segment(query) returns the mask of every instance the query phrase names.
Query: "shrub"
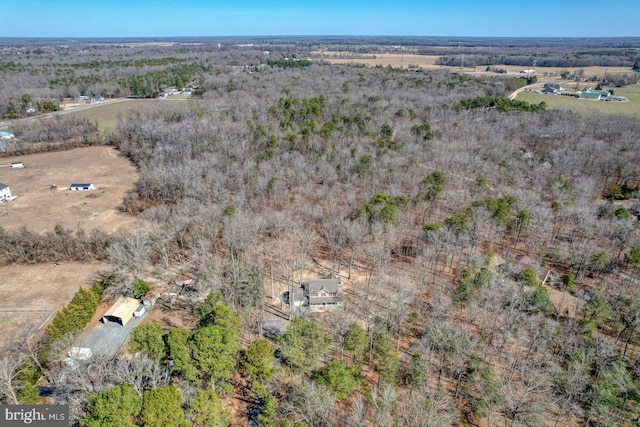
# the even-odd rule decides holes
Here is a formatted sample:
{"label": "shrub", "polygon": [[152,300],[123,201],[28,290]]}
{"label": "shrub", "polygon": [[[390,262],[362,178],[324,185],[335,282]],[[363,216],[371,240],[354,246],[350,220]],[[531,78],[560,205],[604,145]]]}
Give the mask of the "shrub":
{"label": "shrub", "polygon": [[141,298],[148,293],[149,289],[149,287],[146,282],[141,279],[137,278],[136,278],[134,282],[132,287],[132,291],[133,297],[137,299]]}

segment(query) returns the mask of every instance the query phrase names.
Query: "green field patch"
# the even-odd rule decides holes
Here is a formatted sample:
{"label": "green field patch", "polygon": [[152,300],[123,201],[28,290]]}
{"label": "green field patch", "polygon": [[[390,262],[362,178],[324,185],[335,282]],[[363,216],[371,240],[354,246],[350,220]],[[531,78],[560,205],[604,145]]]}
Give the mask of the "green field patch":
{"label": "green field patch", "polygon": [[626,115],[640,117],[640,84],[636,84],[628,87],[613,89],[615,95],[625,97],[629,101],[610,101],[612,102],[581,99],[575,98],[576,97],[526,92],[519,93],[516,99],[532,103],[538,103],[544,101],[550,109],[569,110],[582,113],[587,113],[598,112],[603,114],[620,115]]}
{"label": "green field patch", "polygon": [[100,131],[104,131],[114,129],[118,121],[118,119],[127,113],[127,111],[133,110],[147,106],[163,106],[163,108],[172,108],[170,107],[183,108],[185,101],[192,101],[188,99],[165,100],[151,99],[127,99],[120,102],[106,103],[102,105],[98,105],[87,109],[82,109],[75,111],[70,111],[66,114],[80,118],[84,118],[88,119],[92,122],[96,122]]}

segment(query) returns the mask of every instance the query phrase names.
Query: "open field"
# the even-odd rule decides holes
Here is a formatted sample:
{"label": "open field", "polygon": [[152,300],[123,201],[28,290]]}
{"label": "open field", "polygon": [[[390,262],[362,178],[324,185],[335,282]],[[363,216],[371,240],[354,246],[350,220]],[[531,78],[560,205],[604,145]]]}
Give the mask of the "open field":
{"label": "open field", "polygon": [[[175,101],[184,101],[190,98],[188,95],[174,95],[164,100],[152,99],[124,99],[119,102],[92,105],[78,108],[66,113],[78,118],[85,118],[98,124],[98,128],[102,131],[113,129],[117,123],[118,119],[128,111],[138,108],[151,106],[156,107],[162,106],[164,108],[173,105],[179,106],[184,104]],[[68,108],[74,108],[70,104]]]}
{"label": "open field", "polygon": [[[352,64],[363,64],[369,66],[373,66],[380,65],[385,66],[390,65],[397,68],[406,68],[410,65],[425,68],[449,68],[441,65],[436,65],[436,60],[440,57],[435,55],[418,55],[408,52],[405,54],[356,54],[352,52],[323,52],[317,51],[313,52],[314,58],[319,58],[330,63],[335,64],[351,63]],[[473,66],[469,69],[473,72]]]}
{"label": "open field", "polygon": [[[333,64],[351,63],[352,64],[363,64],[369,66],[374,66],[378,65],[385,66],[390,66],[398,68],[419,67],[427,69],[448,69],[452,71],[468,73],[486,73],[486,66],[478,66],[454,67],[437,65],[436,62],[440,56],[434,55],[416,55],[410,52],[403,54],[392,53],[378,54],[357,54],[350,52],[325,52],[317,51],[313,53],[313,58],[323,60]],[[602,76],[606,73],[628,73],[633,71],[628,67],[612,67],[594,66],[580,68],[584,73],[585,76]],[[574,69],[562,67],[535,67],[535,73],[539,78],[545,76],[559,76],[561,72],[568,69],[571,72],[578,72],[579,69]],[[520,73],[527,67],[496,64],[494,67],[506,69],[509,73]],[[495,72],[490,74],[497,75]]]}
{"label": "open field", "polygon": [[0,334],[0,353],[7,349],[19,344],[42,328],[55,312],[68,303],[79,288],[90,285],[90,279],[100,271],[107,268],[106,264],[98,263],[85,264],[81,263],[64,263],[57,266],[51,264],[29,265],[15,265],[0,267],[0,293],[3,297],[0,303],[0,321],[3,325]]}
{"label": "open field", "polygon": [[[9,186],[13,195],[19,197],[8,203],[0,204],[0,226],[8,230],[16,230],[23,227],[35,232],[51,231],[57,224],[72,230],[81,227],[88,231],[97,228],[109,233],[128,228],[135,222],[134,218],[117,210],[127,190],[131,189],[137,178],[137,170],[130,162],[111,147],[100,146],[74,149],[69,151],[42,153],[0,159],[0,164],[5,165],[15,161],[23,161],[27,167],[23,169],[0,167],[0,182]],[[73,183],[93,183],[97,188],[93,191],[70,191],[66,188]],[[51,190],[51,185],[56,185],[57,189]]]}
{"label": "open field", "polygon": [[627,98],[629,102],[610,102],[579,99],[568,96],[550,95],[527,92],[518,93],[517,99],[532,103],[538,103],[543,101],[552,109],[569,110],[586,113],[595,112],[605,114],[623,114],[640,118],[640,83],[626,88],[615,88],[614,92],[616,96],[622,96]]}

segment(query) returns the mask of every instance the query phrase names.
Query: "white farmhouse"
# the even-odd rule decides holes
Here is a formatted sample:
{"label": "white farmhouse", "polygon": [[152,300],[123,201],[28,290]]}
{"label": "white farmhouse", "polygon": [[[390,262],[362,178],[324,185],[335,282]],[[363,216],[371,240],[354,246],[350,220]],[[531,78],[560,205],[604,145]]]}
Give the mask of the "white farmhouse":
{"label": "white farmhouse", "polygon": [[4,202],[9,201],[14,199],[16,197],[11,195],[10,189],[6,184],[0,183],[0,202]]}

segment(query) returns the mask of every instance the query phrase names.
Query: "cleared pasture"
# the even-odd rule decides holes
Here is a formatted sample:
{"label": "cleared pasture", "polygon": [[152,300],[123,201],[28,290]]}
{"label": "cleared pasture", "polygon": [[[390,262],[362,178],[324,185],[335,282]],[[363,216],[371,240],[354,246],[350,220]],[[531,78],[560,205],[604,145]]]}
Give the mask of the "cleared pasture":
{"label": "cleared pasture", "polygon": [[52,317],[55,312],[67,304],[79,289],[90,285],[91,280],[99,272],[107,269],[107,265],[100,263],[62,263],[55,266],[51,264],[29,265],[13,265],[0,267],[0,293],[3,297],[0,303],[0,320],[3,326],[0,332],[0,352],[21,346],[32,335],[42,332],[46,324]]}
{"label": "cleared pasture", "polygon": [[[468,63],[466,67],[455,67],[439,65],[435,62],[441,57],[437,55],[417,55],[410,52],[400,54],[396,53],[370,54],[356,54],[352,52],[315,51],[311,54],[313,59],[319,59],[334,64],[361,64],[369,66],[389,66],[400,68],[418,67],[428,69],[446,69],[457,72],[487,74],[485,65],[475,67]],[[631,67],[612,67],[594,66],[592,67],[573,68],[559,67],[535,67],[535,73],[539,78],[556,76],[559,78],[562,71],[567,70],[572,73],[578,73],[582,70],[585,76],[601,76],[612,73],[632,73]],[[520,73],[528,67],[497,64],[492,67],[505,69],[510,73]],[[492,72],[491,75],[500,75]]]}
{"label": "cleared pasture", "polygon": [[538,103],[544,101],[551,109],[568,110],[585,113],[597,113],[615,115],[623,114],[636,117],[640,117],[640,83],[626,88],[615,88],[614,92],[616,96],[623,96],[629,100],[625,102],[611,102],[580,99],[568,96],[538,94],[531,92],[523,92],[519,94],[516,99],[532,103]]}
{"label": "cleared pasture", "polygon": [[[118,211],[117,207],[122,202],[125,192],[133,186],[138,176],[136,168],[124,157],[111,147],[99,146],[5,158],[0,159],[0,165],[7,165],[14,161],[22,161],[27,166],[23,169],[0,167],[0,182],[7,184],[17,199],[0,205],[0,227],[14,232],[24,227],[33,232],[52,231],[57,224],[73,231],[79,227],[87,231],[97,228],[109,233],[130,229],[135,224],[136,218]],[[41,332],[54,313],[68,303],[79,288],[89,285],[98,272],[108,270],[108,265],[101,263],[48,263],[33,265],[11,265],[0,267],[0,293],[3,297],[0,303],[0,320],[4,326],[0,334],[0,351],[17,347],[31,335]],[[97,188],[93,191],[70,191],[66,188],[72,183],[93,183]]]}
{"label": "cleared pasture", "polygon": [[[0,164],[5,165],[21,160],[26,166],[23,170],[9,167],[0,167],[0,181],[10,187],[12,194],[18,198],[10,202],[0,204],[0,226],[7,230],[19,230],[22,226],[34,232],[52,231],[57,224],[72,231],[79,227],[87,231],[97,228],[109,233],[132,226],[136,219],[131,216],[117,211],[127,190],[133,187],[138,178],[137,170],[131,162],[112,147],[96,146],[64,151],[9,157],[0,159]],[[97,189],[92,191],[71,191],[67,189],[71,183],[93,183]]]}
{"label": "cleared pasture", "polygon": [[124,115],[127,111],[145,106],[153,105],[158,101],[154,99],[124,99],[118,102],[108,103],[92,106],[88,108],[76,108],[66,114],[79,118],[84,118],[96,123],[101,131],[109,130],[114,128],[119,118]]}

